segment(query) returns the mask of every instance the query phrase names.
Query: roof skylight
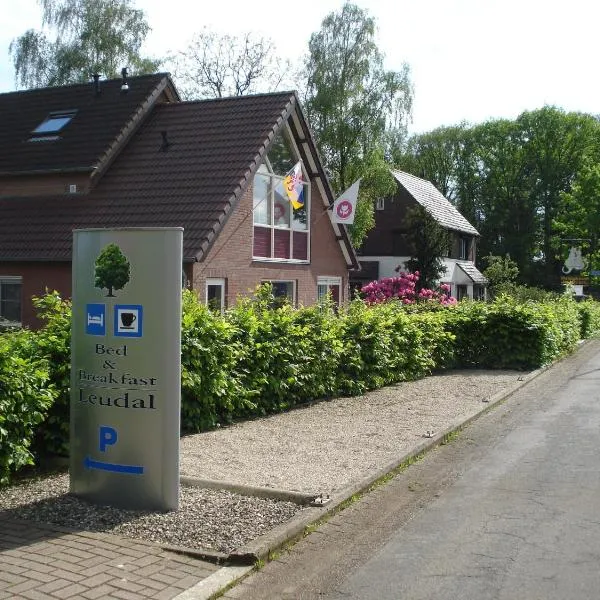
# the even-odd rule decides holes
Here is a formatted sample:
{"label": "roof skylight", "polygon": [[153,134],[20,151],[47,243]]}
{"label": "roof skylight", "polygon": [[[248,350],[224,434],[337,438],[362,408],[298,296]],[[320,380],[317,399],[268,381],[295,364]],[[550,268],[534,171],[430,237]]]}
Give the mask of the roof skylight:
{"label": "roof skylight", "polygon": [[39,135],[54,134],[62,130],[71,120],[75,114],[76,111],[71,111],[51,112],[42,123],[35,128],[31,133]]}

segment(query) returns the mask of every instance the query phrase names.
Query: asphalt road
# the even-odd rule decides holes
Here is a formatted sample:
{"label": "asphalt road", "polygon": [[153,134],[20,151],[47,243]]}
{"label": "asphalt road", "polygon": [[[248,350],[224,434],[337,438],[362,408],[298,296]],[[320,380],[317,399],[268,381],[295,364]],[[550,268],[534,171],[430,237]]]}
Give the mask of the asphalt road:
{"label": "asphalt road", "polygon": [[462,431],[454,441],[429,453],[425,458],[353,504],[226,594],[223,598],[302,600],[430,600],[587,600],[600,597],[600,341],[594,340],[520,389],[502,405],[493,409]]}

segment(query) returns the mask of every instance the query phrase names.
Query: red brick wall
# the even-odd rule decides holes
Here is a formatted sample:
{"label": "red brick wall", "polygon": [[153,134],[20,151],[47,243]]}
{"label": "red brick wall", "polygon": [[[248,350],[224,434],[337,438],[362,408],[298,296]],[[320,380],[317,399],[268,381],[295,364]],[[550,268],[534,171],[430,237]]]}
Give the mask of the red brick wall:
{"label": "red brick wall", "polygon": [[262,280],[296,280],[297,302],[302,305],[311,305],[317,301],[317,276],[342,277],[342,302],[348,299],[348,273],[346,263],[330,222],[328,214],[324,214],[323,204],[317,186],[313,184],[311,191],[311,222],[310,249],[311,263],[307,265],[252,260],[253,219],[252,214],[252,185],[246,192],[234,212],[226,223],[217,240],[204,261],[194,265],[193,285],[202,300],[205,300],[205,286],[207,278],[226,278],[227,307],[233,305],[239,295],[249,295]]}
{"label": "red brick wall", "polygon": [[22,276],[22,324],[32,328],[38,328],[41,323],[36,317],[35,311],[30,297],[43,295],[47,291],[59,291],[64,298],[71,298],[71,263],[63,263],[39,262],[35,263],[27,262],[0,262],[0,276]]}

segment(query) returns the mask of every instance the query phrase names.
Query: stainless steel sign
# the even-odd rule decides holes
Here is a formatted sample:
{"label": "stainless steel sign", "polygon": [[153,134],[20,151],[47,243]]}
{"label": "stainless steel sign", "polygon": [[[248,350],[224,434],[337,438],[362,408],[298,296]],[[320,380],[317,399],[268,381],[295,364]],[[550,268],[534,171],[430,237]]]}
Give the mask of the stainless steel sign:
{"label": "stainless steel sign", "polygon": [[107,229],[74,231],[70,455],[71,492],[94,502],[135,509],[174,510],[178,508],[179,482],[181,272],[183,230],[178,228]]}

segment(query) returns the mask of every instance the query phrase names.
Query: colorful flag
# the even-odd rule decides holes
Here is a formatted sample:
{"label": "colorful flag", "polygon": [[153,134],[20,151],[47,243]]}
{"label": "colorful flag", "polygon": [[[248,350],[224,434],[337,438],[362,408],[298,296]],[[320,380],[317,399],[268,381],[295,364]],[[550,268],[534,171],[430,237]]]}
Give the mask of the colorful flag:
{"label": "colorful flag", "polygon": [[304,195],[304,189],[302,175],[301,163],[299,160],[294,167],[287,173],[283,180],[283,189],[285,190],[285,194],[291,203],[294,209],[299,209],[304,207],[305,200]]}
{"label": "colorful flag", "polygon": [[333,215],[335,223],[353,224],[358,196],[360,179],[359,179],[341,195],[335,201],[333,205]]}

